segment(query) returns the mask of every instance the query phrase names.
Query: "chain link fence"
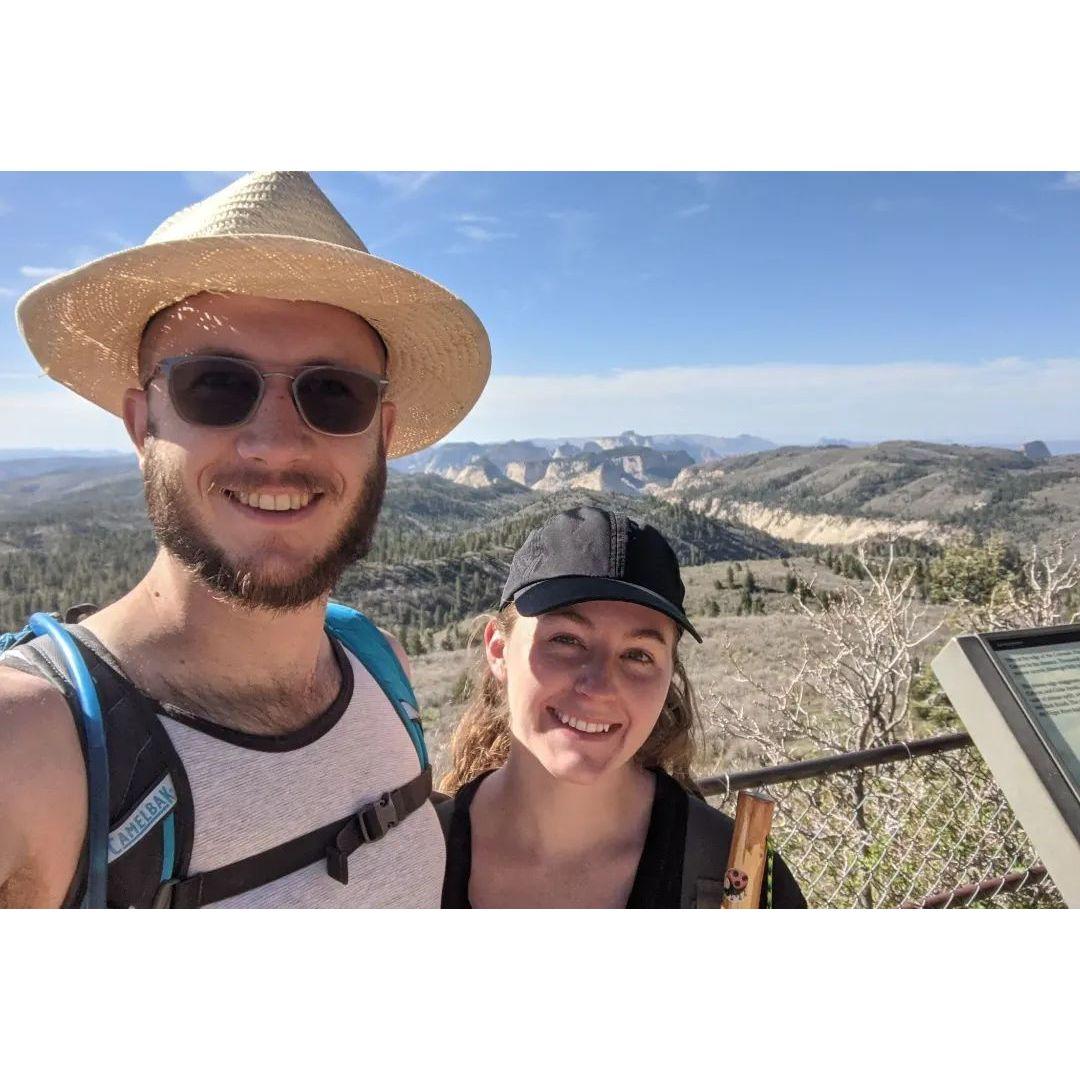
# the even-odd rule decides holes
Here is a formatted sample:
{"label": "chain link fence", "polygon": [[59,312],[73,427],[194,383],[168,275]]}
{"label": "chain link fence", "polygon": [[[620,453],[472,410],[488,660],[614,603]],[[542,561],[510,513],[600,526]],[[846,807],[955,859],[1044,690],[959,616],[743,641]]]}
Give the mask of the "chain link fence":
{"label": "chain link fence", "polygon": [[963,732],[822,759],[712,777],[699,784],[714,805],[734,816],[737,790],[755,788],[777,801],[771,837],[813,908],[983,907],[1061,908],[1066,906],[985,763]]}

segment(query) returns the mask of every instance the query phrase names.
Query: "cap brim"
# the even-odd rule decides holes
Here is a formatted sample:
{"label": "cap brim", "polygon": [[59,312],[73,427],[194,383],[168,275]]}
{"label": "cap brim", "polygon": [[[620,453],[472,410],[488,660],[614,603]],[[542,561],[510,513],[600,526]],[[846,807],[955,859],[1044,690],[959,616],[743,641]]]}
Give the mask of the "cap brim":
{"label": "cap brim", "polygon": [[665,614],[687,631],[701,644],[702,638],[681,610],[663,597],[649,589],[623,581],[609,578],[582,576],[569,576],[544,580],[525,587],[512,598],[518,613],[527,616],[536,616],[570,604],[596,600],[612,600],[638,604]]}

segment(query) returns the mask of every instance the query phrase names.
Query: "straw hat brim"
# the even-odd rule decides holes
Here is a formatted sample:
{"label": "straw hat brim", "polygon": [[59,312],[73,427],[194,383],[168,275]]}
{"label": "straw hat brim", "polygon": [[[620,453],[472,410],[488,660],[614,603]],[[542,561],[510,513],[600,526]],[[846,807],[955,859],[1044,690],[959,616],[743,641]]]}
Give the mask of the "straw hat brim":
{"label": "straw hat brim", "polygon": [[113,414],[121,415],[124,390],[138,385],[138,350],[144,326],[156,312],[198,292],[233,293],[277,299],[323,302],[360,314],[381,334],[388,347],[388,398],[397,404],[396,428],[387,456],[400,457],[427,447],[450,432],[476,403],[490,372],[490,344],[482,324],[467,304],[434,282],[410,270],[351,247],[299,237],[254,234],[183,239],[153,243],[116,253],[42,283],[23,296],[16,308],[16,320],[34,356],[49,376]]}

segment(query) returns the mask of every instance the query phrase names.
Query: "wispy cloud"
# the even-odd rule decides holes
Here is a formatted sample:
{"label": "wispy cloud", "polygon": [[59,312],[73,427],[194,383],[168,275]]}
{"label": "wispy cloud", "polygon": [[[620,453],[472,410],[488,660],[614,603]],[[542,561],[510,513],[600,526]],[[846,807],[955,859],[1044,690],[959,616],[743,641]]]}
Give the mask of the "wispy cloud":
{"label": "wispy cloud", "polygon": [[376,172],[369,174],[377,184],[396,198],[405,199],[413,197],[429,184],[439,173],[430,170],[429,172]]}
{"label": "wispy cloud", "polygon": [[[973,364],[921,361],[886,364],[796,364],[776,363],[692,367],[679,365],[596,374],[494,376],[474,410],[453,437],[483,440],[546,435],[557,436],[604,431],[700,431],[720,435],[749,431],[782,442],[813,442],[827,433],[869,442],[893,438],[921,438],[978,441],[997,431],[1016,441],[1064,437],[1075,430],[1075,402],[1080,399],[1080,360],[1004,358]],[[537,429],[536,416],[558,417],[558,428]]]}
{"label": "wispy cloud", "polygon": [[451,215],[451,220],[462,223],[493,224],[498,224],[500,219],[492,215],[469,212],[462,212]]}
{"label": "wispy cloud", "polygon": [[1057,190],[1080,191],[1080,172],[1065,172],[1060,179],[1054,182],[1051,187]]}
{"label": "wispy cloud", "polygon": [[5,298],[13,298],[21,295],[20,290],[4,286],[0,286],[0,297]]}
{"label": "wispy cloud", "polygon": [[707,212],[710,208],[710,204],[706,203],[701,203],[685,207],[676,211],[674,215],[678,218],[689,218],[697,216]]}
{"label": "wispy cloud", "polygon": [[456,232],[463,237],[476,243],[487,243],[498,240],[515,238],[516,233],[491,229],[481,225],[469,224],[463,224],[456,227]]}
{"label": "wispy cloud", "polygon": [[718,189],[728,178],[728,174],[711,172],[693,174],[695,182],[707,195],[710,195]]}
{"label": "wispy cloud", "polygon": [[210,172],[186,172],[182,174],[185,183],[194,194],[204,198],[216,192],[244,174],[244,171],[212,171]]}
{"label": "wispy cloud", "polygon": [[455,222],[454,232],[459,239],[446,248],[445,253],[453,255],[462,255],[474,252],[480,246],[497,241],[517,238],[516,233],[501,227],[501,219],[494,215],[471,212],[460,212],[449,215],[449,220]]}
{"label": "wispy cloud", "polygon": [[65,272],[68,268],[64,267],[40,266],[24,265],[19,268],[19,273],[26,278],[36,280],[41,280],[55,276]]}
{"label": "wispy cloud", "polygon": [[1019,223],[1030,223],[1033,219],[1030,215],[1019,210],[1010,204],[1000,203],[994,205],[992,209],[998,215]]}

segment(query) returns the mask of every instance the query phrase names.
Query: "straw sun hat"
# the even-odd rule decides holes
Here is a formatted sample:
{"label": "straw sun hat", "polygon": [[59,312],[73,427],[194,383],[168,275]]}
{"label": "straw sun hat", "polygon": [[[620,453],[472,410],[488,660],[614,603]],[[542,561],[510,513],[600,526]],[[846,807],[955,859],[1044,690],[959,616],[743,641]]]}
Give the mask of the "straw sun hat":
{"label": "straw sun hat", "polygon": [[137,352],[145,323],[159,310],[198,292],[235,293],[279,299],[317,301],[358,313],[380,333],[388,348],[388,398],[397,404],[397,424],[389,456],[398,457],[420,450],[446,435],[472,408],[488,379],[491,347],[482,324],[467,304],[425,277],[369,254],[361,240],[306,172],[269,172],[248,174],[222,190],[166,219],[141,246],[113,254],[38,284],[18,301],[15,317],[32,353],[49,376],[110,412],[120,415],[125,388],[138,386]]}

